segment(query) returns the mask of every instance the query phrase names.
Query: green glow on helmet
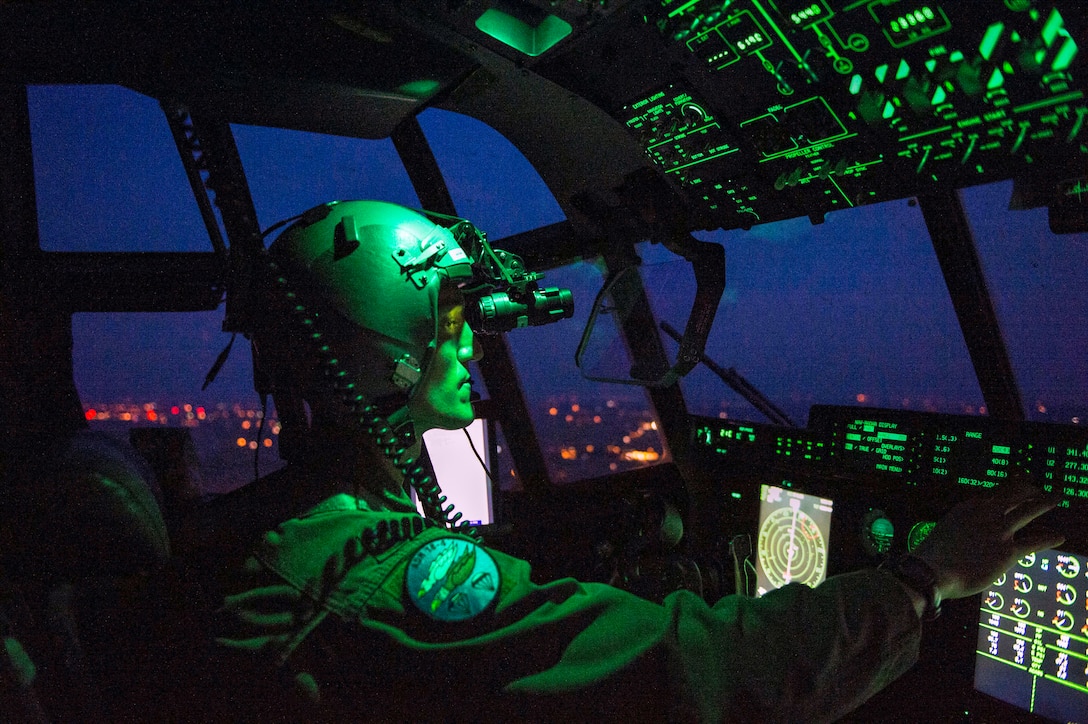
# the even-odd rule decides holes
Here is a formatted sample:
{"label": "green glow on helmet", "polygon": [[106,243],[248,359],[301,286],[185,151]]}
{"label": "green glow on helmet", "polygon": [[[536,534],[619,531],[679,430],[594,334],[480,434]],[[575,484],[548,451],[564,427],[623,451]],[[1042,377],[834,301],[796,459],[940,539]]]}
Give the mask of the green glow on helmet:
{"label": "green glow on helmet", "polygon": [[531,57],[539,56],[554,46],[571,33],[572,29],[569,23],[551,14],[547,15],[535,26],[498,9],[490,8],[476,20],[475,26],[483,33]]}

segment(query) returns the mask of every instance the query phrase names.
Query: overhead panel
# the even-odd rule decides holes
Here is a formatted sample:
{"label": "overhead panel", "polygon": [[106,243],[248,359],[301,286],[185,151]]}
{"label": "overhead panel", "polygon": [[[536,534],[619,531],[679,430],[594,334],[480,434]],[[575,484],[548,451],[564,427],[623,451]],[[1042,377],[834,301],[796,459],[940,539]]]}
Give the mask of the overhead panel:
{"label": "overhead panel", "polygon": [[642,21],[669,47],[676,72],[611,111],[638,139],[650,160],[694,202],[707,226],[744,227],[804,214],[817,219],[829,211],[933,191],[1011,178],[1043,185],[1042,197],[1057,200],[1063,189],[1080,188],[1087,148],[1084,52],[1075,39],[1083,36],[1084,10],[1076,3],[1051,3],[1016,0],[973,2],[786,0],[658,0],[643,8]]}

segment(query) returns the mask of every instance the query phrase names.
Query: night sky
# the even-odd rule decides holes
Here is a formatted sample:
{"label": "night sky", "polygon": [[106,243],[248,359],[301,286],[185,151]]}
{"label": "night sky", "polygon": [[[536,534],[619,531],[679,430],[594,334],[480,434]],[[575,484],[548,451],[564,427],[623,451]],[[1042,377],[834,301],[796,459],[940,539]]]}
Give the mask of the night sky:
{"label": "night sky", "polygon": [[[706,352],[721,365],[735,368],[802,424],[814,402],[978,413],[982,398],[918,208],[904,200],[831,213],[822,226],[800,219],[759,226],[750,231],[699,232],[698,237],[724,244],[728,260],[727,288]],[[55,251],[144,250],[207,251],[210,245],[163,116],[155,101],[117,87],[36,87],[30,97],[42,248]],[[1029,414],[1042,420],[1088,413],[1088,291],[1088,234],[1055,236],[1046,229],[1046,210],[1007,211],[1011,183],[969,189],[963,196]],[[222,312],[182,315],[78,315],[74,321],[77,384],[85,403],[121,400],[206,403],[252,399],[248,351],[241,343],[211,389],[198,393],[206,371],[230,336],[220,331]],[[235,134],[262,227],[331,199],[376,198],[418,207],[418,201],[391,143],[237,126]],[[479,121],[430,109],[420,117],[460,213],[488,232],[491,240],[563,219],[563,213],[526,160],[504,139]],[[585,262],[549,272],[544,285],[571,286],[576,296],[576,319],[508,336],[531,401],[558,394],[582,400],[616,396],[642,400],[639,388],[583,381],[573,363],[574,351],[602,278],[595,265]],[[682,330],[690,304],[691,270],[662,248],[644,244],[644,273],[658,317]],[[760,418],[708,371],[700,367],[682,382],[691,412]]]}

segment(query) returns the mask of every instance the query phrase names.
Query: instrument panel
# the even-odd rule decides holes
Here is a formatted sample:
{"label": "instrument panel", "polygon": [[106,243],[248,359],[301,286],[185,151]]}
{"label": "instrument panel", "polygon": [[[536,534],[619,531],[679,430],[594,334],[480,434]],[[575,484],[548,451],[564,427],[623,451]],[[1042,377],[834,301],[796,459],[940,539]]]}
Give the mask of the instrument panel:
{"label": "instrument panel", "polygon": [[699,458],[712,466],[752,465],[800,480],[810,480],[822,491],[853,494],[865,490],[876,499],[892,498],[912,501],[915,509],[931,511],[974,492],[992,490],[1016,481],[1032,485],[1061,499],[1055,517],[1079,531],[1088,512],[1088,430],[1075,425],[1006,421],[985,417],[846,406],[816,405],[811,408],[808,428],[800,429],[698,417],[693,432],[693,447]]}
{"label": "instrument panel", "polygon": [[[889,554],[910,551],[923,541],[943,513],[960,500],[1018,482],[1056,495],[1061,503],[1042,520],[1067,536],[1061,550],[1046,550],[1024,557],[979,597],[946,602],[943,616],[929,625],[918,667],[857,713],[855,721],[942,719],[945,714],[971,721],[1020,720],[1027,712],[1059,721],[1088,721],[1088,455],[1088,430],[1072,425],[1002,421],[993,418],[859,407],[820,405],[811,407],[807,429],[701,417],[694,420],[691,450],[697,466],[709,472],[716,485],[724,535],[748,534],[753,541],[757,595],[792,581],[816,585],[824,576],[874,566]],[[918,703],[913,692],[922,685],[932,688],[935,696]],[[943,702],[956,709],[940,713]]]}

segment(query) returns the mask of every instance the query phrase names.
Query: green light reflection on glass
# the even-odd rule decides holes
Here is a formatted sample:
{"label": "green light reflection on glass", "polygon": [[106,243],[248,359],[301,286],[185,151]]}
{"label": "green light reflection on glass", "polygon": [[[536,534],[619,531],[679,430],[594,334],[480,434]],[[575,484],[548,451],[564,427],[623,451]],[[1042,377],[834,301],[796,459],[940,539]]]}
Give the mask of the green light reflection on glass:
{"label": "green light reflection on glass", "polygon": [[539,56],[554,46],[571,33],[572,29],[569,23],[553,15],[546,15],[535,28],[524,21],[495,8],[490,8],[476,20],[475,26],[483,33],[527,55],[534,57]]}
{"label": "green light reflection on glass", "polygon": [[928,536],[936,526],[936,521],[920,521],[914,525],[908,533],[907,544],[908,551],[914,551]]}
{"label": "green light reflection on glass", "polygon": [[425,97],[430,95],[436,91],[440,85],[439,81],[428,79],[407,82],[398,87],[398,90],[407,95],[418,97]]}

